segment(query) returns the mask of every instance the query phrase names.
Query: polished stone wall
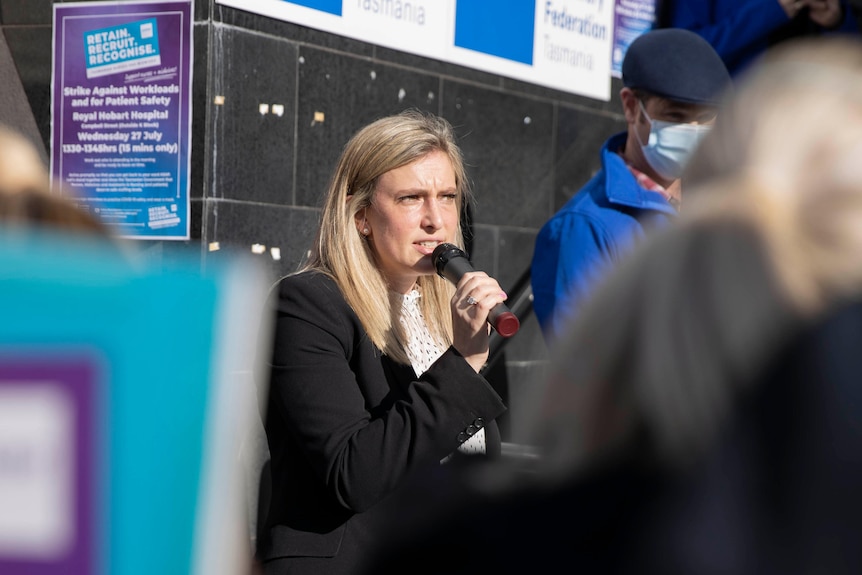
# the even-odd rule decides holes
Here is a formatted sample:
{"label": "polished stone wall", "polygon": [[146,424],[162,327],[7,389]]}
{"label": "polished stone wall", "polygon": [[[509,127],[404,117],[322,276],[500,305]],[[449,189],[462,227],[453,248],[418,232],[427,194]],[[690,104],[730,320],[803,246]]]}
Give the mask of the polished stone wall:
{"label": "polished stone wall", "polygon": [[[329,34],[198,0],[195,5],[192,170],[192,240],[185,242],[147,241],[140,248],[153,259],[168,257],[183,244],[200,250],[202,264],[233,250],[249,253],[252,243],[268,247],[261,256],[275,275],[293,272],[308,250],[316,226],[321,195],[342,146],[356,129],[381,116],[414,106],[443,115],[456,127],[473,182],[474,195],[471,254],[475,267],[489,271],[510,292],[528,269],[536,233],[545,220],[589,178],[598,166],[598,149],[606,137],[624,127],[616,79],[612,85],[613,100],[602,102]],[[52,0],[0,0],[0,26],[45,150],[50,147]],[[534,317],[526,315],[520,332],[506,343],[502,357],[487,376],[510,403],[510,414],[503,422],[504,440],[519,441],[522,399],[542,376],[548,354]],[[272,247],[280,248],[281,259],[272,259]],[[281,115],[272,113],[273,105],[284,107]],[[269,105],[269,113],[261,113],[260,104]]]}

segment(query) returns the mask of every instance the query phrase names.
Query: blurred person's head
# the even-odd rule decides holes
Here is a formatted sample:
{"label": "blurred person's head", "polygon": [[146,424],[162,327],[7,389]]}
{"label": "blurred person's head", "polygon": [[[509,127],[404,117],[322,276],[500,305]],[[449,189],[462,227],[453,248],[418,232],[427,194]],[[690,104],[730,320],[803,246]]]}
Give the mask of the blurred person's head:
{"label": "blurred person's head", "polygon": [[68,198],[52,195],[44,190],[32,188],[20,188],[13,192],[7,192],[0,187],[0,225],[8,227],[26,227],[38,230],[51,230],[60,233],[69,233],[108,237],[112,236],[110,230],[98,219],[77,206]]}
{"label": "blurred person's head", "polygon": [[[721,120],[696,154],[686,174],[687,185],[708,202],[728,201],[746,212],[767,240],[789,295],[801,307],[814,313],[845,292],[856,292],[862,284],[862,266],[858,259],[862,253],[862,178],[858,177],[862,152],[862,41],[845,36],[794,40],[780,45],[764,56],[741,79],[738,92],[723,112]],[[703,211],[713,209],[708,203]]]}
{"label": "blurred person's head", "polygon": [[34,144],[24,136],[11,128],[0,125],[0,189],[5,193],[13,193],[20,190],[29,189],[48,189],[49,183],[49,176],[47,168]]}
{"label": "blurred person's head", "polygon": [[738,397],[757,381],[758,372],[791,337],[835,308],[862,295],[862,181],[857,170],[862,155],[862,42],[844,38],[808,40],[783,44],[753,66],[738,83],[718,122],[697,150],[686,175],[688,205],[678,224],[646,241],[604,281],[556,349],[551,374],[535,415],[536,442],[546,448],[548,463],[562,475],[607,458],[625,457],[660,464],[685,462],[707,445],[726,419]]}
{"label": "blurred person's head", "polygon": [[622,66],[623,87],[620,94],[628,127],[628,136],[624,153],[628,162],[666,188],[679,178],[691,154],[711,127],[717,116],[721,99],[731,84],[730,76],[720,57],[706,40],[691,31],[671,28],[649,31],[636,38],[627,49]]}
{"label": "blurred person's head", "polygon": [[451,316],[446,310],[453,288],[436,273],[430,256],[438,243],[448,242],[464,247],[459,217],[469,189],[462,157],[451,126],[444,118],[414,110],[380,119],[359,130],[344,147],[326,194],[317,240],[306,267],[324,271],[334,278],[375,344],[393,357],[407,361],[399,340],[401,329],[393,314],[388,293],[405,293],[414,284],[422,290],[421,304],[431,332],[445,343],[451,342]]}
{"label": "blurred person's head", "polygon": [[69,198],[51,194],[49,173],[34,144],[20,133],[0,125],[0,223],[5,227],[24,227],[65,232],[92,234],[107,237],[111,235],[108,229],[98,218],[80,208]]}

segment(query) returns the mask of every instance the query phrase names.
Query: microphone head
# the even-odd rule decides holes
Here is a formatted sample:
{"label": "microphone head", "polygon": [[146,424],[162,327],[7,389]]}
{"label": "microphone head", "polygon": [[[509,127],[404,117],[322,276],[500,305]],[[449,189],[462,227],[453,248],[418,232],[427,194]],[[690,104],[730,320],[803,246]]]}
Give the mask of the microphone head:
{"label": "microphone head", "polygon": [[456,246],[450,243],[441,243],[436,247],[432,253],[432,262],[437,272],[441,277],[445,277],[443,271],[450,259],[457,257],[461,257],[468,258],[465,252]]}
{"label": "microphone head", "polygon": [[520,323],[516,315],[510,311],[506,311],[498,316],[493,326],[500,336],[507,338],[513,336],[519,329]]}

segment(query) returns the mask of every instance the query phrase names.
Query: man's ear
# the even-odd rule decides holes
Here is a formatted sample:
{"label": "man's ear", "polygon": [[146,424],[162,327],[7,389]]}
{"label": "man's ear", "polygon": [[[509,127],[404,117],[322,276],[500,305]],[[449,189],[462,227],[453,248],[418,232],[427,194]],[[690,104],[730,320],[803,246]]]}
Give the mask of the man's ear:
{"label": "man's ear", "polygon": [[620,90],[620,98],[622,102],[624,115],[628,124],[635,124],[638,118],[639,112],[638,98],[634,91],[631,88],[625,87]]}

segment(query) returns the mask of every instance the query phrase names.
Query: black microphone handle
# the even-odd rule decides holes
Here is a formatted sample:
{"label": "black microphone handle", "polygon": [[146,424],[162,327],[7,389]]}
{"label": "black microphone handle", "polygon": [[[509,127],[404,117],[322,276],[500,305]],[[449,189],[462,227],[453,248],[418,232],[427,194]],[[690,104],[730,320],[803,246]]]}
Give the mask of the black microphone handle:
{"label": "black microphone handle", "polygon": [[[487,320],[490,325],[503,337],[510,337],[516,333],[520,326],[519,321],[513,312],[503,303],[497,303],[489,312]],[[475,269],[466,257],[452,257],[446,261],[442,268],[440,275],[455,285],[457,285],[465,273],[476,271]]]}
{"label": "black microphone handle", "polygon": [[476,271],[475,269],[466,257],[453,257],[445,262],[440,273],[445,279],[449,280],[452,284],[457,286],[461,279],[466,273]]}

